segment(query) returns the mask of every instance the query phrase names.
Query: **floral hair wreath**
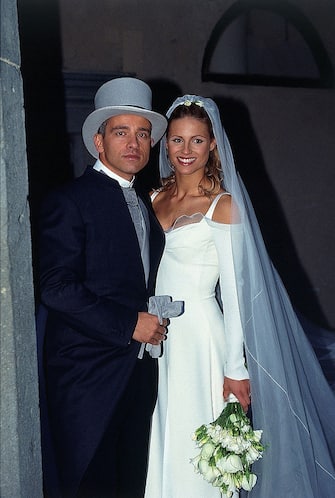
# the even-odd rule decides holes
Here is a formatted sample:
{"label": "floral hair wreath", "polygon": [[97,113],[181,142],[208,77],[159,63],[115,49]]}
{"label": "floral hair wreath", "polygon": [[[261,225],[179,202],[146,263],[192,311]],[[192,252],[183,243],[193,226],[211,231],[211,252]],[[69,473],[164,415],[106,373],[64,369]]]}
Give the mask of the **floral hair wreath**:
{"label": "floral hair wreath", "polygon": [[183,103],[182,101],[180,105],[191,106],[192,103],[200,107],[204,107],[204,103],[202,101],[198,100],[192,100],[186,99]]}

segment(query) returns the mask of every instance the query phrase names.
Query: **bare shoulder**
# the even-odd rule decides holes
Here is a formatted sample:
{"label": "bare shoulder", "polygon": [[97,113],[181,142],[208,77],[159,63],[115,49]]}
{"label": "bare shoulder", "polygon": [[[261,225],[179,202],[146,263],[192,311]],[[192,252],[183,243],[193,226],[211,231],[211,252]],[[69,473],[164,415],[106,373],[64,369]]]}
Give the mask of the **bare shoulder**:
{"label": "bare shoulder", "polygon": [[154,189],[150,192],[150,196],[152,200],[152,203],[155,204],[160,203],[160,202],[165,200],[167,196],[166,195],[166,191],[165,191],[161,188],[157,188],[159,189]]}
{"label": "bare shoulder", "polygon": [[159,187],[159,188],[152,189],[149,193],[152,203],[156,203],[157,201],[162,199],[164,192],[162,188],[163,187]]}
{"label": "bare shoulder", "polygon": [[224,196],[223,194],[217,203],[217,204],[214,210],[213,217],[212,216],[213,221],[220,223],[229,224],[231,223],[232,213],[232,198],[230,194],[226,193]]}
{"label": "bare shoulder", "polygon": [[156,215],[164,216],[164,212],[167,208],[169,204],[169,199],[170,201],[169,195],[167,191],[162,189],[158,189],[153,191],[151,195],[152,204],[155,212],[156,212]]}

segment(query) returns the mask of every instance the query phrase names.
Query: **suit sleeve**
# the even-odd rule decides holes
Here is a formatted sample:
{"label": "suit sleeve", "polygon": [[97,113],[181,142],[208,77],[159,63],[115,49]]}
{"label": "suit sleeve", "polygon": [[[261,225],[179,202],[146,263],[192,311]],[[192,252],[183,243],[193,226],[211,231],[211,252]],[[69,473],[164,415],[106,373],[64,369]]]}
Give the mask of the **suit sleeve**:
{"label": "suit sleeve", "polygon": [[233,257],[232,236],[232,226],[217,223],[210,221],[215,244],[217,250],[220,272],[220,290],[224,317],[225,333],[225,342],[227,350],[225,370],[224,375],[233,379],[240,380],[249,378],[248,372],[245,365],[243,330],[242,320],[237,288],[237,280],[238,266],[242,264],[242,252],[239,247],[241,242],[239,238],[243,235],[236,230],[237,226],[233,226],[236,231],[234,234],[236,245],[236,251],[234,243],[234,255]]}
{"label": "suit sleeve", "polygon": [[119,346],[127,346],[132,336],[137,320],[137,312],[110,299],[93,292],[85,285],[86,271],[86,233],[85,224],[80,210],[72,198],[65,193],[54,193],[45,201],[40,214],[39,255],[40,289],[42,302],[72,328],[89,337],[108,344]]}

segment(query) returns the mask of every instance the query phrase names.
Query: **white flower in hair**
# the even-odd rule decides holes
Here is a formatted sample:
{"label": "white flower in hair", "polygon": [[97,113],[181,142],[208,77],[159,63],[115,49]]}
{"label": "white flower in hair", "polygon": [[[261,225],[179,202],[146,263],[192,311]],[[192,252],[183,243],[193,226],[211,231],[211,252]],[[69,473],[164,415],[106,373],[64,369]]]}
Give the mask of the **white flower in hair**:
{"label": "white flower in hair", "polygon": [[198,100],[192,100],[186,99],[182,104],[186,106],[191,106],[192,102],[193,103],[198,106],[200,107],[204,107],[204,103],[202,101]]}

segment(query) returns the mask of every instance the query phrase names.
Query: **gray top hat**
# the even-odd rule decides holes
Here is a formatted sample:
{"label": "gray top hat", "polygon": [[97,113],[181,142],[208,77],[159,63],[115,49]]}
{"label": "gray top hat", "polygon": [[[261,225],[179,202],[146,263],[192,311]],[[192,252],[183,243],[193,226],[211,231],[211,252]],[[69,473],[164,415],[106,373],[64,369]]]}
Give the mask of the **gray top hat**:
{"label": "gray top hat", "polygon": [[153,146],[163,135],[167,126],[167,119],[162,115],[152,111],[152,93],[150,87],[145,83],[139,79],[128,77],[117,78],[107,82],[100,87],[95,96],[95,109],[86,119],[82,128],[82,134],[84,143],[89,152],[93,157],[97,158],[98,156],[93,140],[94,136],[103,122],[113,116],[124,114],[132,114],[141,116],[149,120],[152,126],[151,136],[153,140]]}

